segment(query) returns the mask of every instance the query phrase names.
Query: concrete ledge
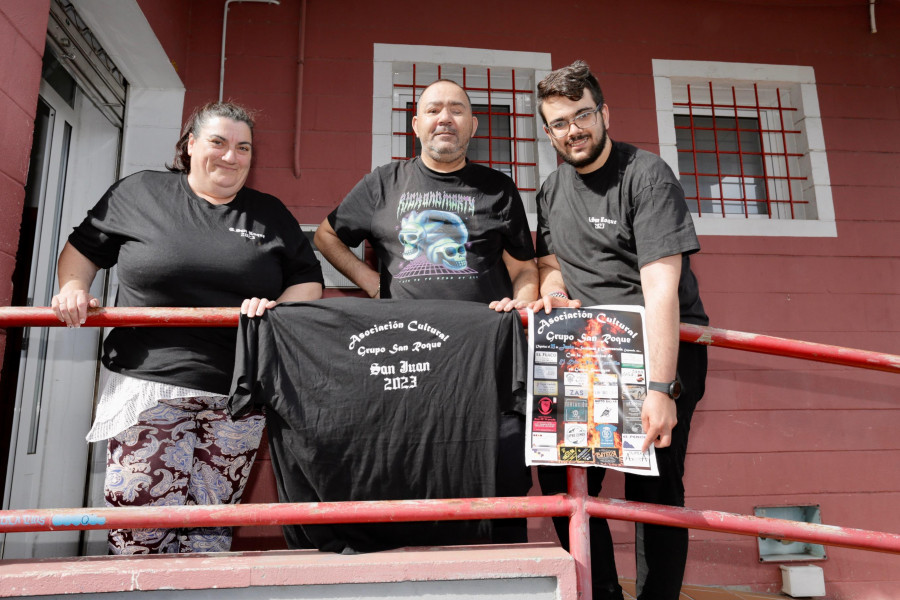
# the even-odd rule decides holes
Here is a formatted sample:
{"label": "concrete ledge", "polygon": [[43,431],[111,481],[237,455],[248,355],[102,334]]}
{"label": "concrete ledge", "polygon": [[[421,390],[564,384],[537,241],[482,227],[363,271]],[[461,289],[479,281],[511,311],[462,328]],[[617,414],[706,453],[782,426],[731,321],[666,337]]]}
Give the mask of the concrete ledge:
{"label": "concrete ledge", "polygon": [[229,599],[259,596],[265,587],[270,598],[410,598],[428,594],[434,598],[493,597],[502,593],[531,598],[576,599],[575,561],[557,545],[537,544],[413,548],[359,555],[339,555],[309,550],[176,555],[88,557],[0,561],[0,597],[42,596],[47,597],[80,595],[84,598],[97,594],[139,592],[142,599],[185,597]]}

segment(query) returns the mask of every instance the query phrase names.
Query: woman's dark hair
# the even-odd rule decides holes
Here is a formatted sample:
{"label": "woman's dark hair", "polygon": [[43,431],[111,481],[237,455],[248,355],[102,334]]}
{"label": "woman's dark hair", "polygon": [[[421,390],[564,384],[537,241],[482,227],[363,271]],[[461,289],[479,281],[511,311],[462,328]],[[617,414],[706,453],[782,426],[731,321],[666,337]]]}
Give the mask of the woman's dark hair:
{"label": "woman's dark hair", "polygon": [[595,76],[591,73],[588,64],[581,60],[577,60],[570,65],[553,71],[538,83],[538,108],[544,123],[547,124],[540,107],[544,99],[554,96],[562,96],[574,101],[581,100],[586,87],[590,91],[596,104],[600,105],[604,104],[604,98],[599,84]]}
{"label": "woman's dark hair", "polygon": [[190,173],[191,164],[188,152],[188,143],[191,133],[197,138],[202,128],[211,118],[222,117],[247,124],[252,134],[255,124],[253,111],[232,102],[211,102],[195,109],[187,120],[183,128],[181,136],[175,146],[175,156],[171,165],[166,165],[167,169],[174,172]]}

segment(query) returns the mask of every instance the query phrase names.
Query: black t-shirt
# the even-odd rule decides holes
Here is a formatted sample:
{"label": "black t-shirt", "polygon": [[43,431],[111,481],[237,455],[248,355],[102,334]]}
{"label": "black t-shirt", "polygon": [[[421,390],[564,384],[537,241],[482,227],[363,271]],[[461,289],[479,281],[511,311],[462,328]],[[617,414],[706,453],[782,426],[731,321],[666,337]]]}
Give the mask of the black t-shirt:
{"label": "black t-shirt", "polygon": [[556,254],[570,297],[581,299],[585,306],[600,304],[645,304],[640,283],[640,268],[660,258],[682,254],[682,267],[679,291],[681,318],[684,322],[706,325],[708,320],[700,299],[697,281],[690,267],[689,255],[700,249],[681,186],[668,166],[659,156],[623,143],[613,142],[612,152],[603,167],[582,177],[571,165],[563,164],[545,181],[537,197],[538,211],[537,255]]}
{"label": "black t-shirt", "polygon": [[531,260],[535,255],[523,204],[513,181],[506,175],[470,161],[461,169],[452,173],[440,173],[428,169],[419,158],[385,164],[364,177],[328,217],[329,222],[341,240],[352,248],[367,239],[375,250],[381,265],[381,294],[383,298],[421,299],[442,298],[487,302],[512,296],[512,285],[502,256],[504,249],[517,260]]}
{"label": "black t-shirt", "polygon": [[[260,318],[241,320],[234,380],[228,406],[231,414],[236,417],[256,407],[266,407],[271,454],[282,502],[489,497],[495,495],[499,414],[504,410],[524,410],[517,391],[523,390],[526,370],[524,329],[517,313],[496,313],[481,303],[444,300],[405,301],[334,298],[314,302],[281,304]],[[317,548],[328,551],[371,551],[403,546],[466,543],[490,540],[488,521],[431,523],[303,526],[302,530]],[[289,526],[284,531],[290,547],[303,547],[303,533]]]}
{"label": "black t-shirt", "polygon": [[[295,219],[278,198],[244,187],[229,204],[213,205],[192,192],[184,174],[144,171],[115,183],[68,238],[70,243],[97,266],[106,269],[118,263],[119,288],[116,305],[130,307],[238,307],[243,299],[254,296],[275,299],[289,286],[307,282],[322,282],[321,267]],[[104,342],[103,362],[111,370],[139,378],[224,394],[228,393],[234,361],[235,328],[176,328],[116,327]]]}

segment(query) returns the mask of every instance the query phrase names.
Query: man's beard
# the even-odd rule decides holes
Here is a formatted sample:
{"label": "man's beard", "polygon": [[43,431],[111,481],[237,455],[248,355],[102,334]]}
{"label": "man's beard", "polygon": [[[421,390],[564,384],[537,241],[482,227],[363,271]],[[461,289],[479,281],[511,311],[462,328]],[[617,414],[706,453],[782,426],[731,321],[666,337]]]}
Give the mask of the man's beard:
{"label": "man's beard", "polygon": [[603,127],[600,143],[596,145],[586,157],[579,159],[575,159],[563,150],[556,148],[558,155],[567,163],[576,168],[581,168],[590,165],[600,157],[604,150],[608,140],[608,135],[606,127]]}
{"label": "man's beard", "polygon": [[438,162],[452,162],[456,160],[461,156],[465,155],[467,150],[468,142],[464,145],[460,144],[457,131],[452,131],[457,137],[457,144],[442,143],[442,144],[433,143],[423,144],[423,149],[430,155],[432,159]]}
{"label": "man's beard", "polygon": [[440,148],[433,146],[427,146],[424,150],[433,161],[440,163],[453,163],[466,155],[466,148],[462,148],[458,146],[450,148]]}

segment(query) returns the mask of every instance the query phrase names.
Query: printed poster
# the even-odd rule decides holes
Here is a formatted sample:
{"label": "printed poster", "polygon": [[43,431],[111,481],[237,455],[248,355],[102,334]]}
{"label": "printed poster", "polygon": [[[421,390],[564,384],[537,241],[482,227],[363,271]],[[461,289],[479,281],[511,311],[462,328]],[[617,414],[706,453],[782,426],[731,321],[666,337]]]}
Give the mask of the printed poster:
{"label": "printed poster", "polygon": [[644,309],[640,306],[598,306],[578,309],[555,309],[549,314],[529,310],[529,376],[528,383],[526,461],[529,465],[596,466],[645,475],[659,475],[653,445],[646,452],[640,452],[645,436],[641,420],[641,409],[647,393],[648,353],[643,327]]}

